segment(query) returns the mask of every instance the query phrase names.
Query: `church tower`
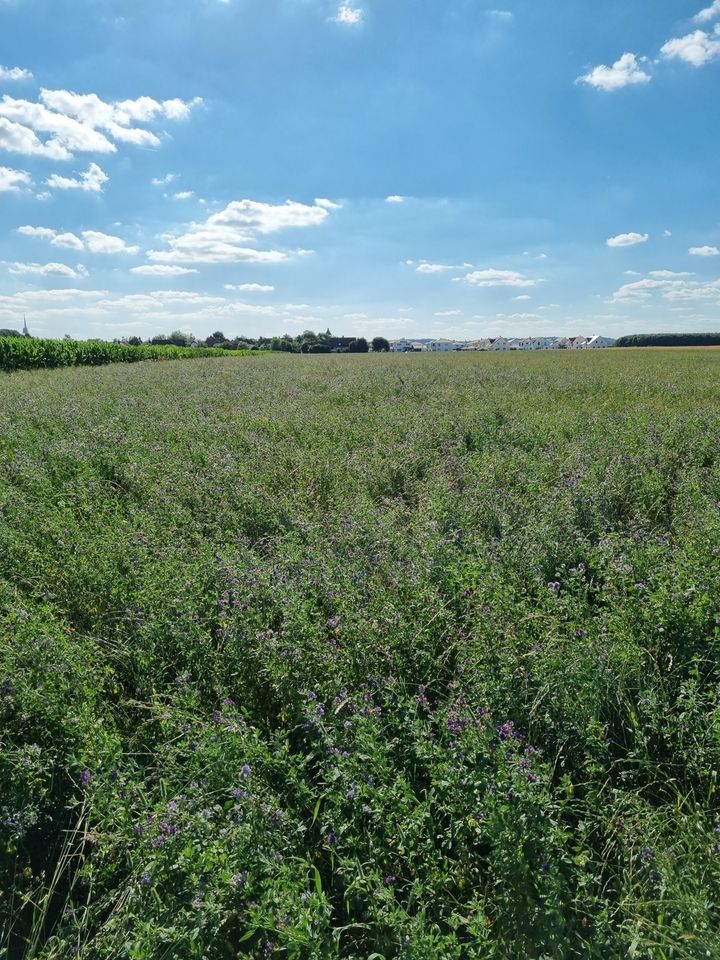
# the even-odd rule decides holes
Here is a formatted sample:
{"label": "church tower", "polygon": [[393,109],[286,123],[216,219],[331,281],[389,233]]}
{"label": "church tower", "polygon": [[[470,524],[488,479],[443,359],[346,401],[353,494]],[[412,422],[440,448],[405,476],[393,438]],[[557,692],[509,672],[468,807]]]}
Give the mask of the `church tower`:
{"label": "church tower", "polygon": [[23,316],[24,323],[23,324],[23,330],[22,332],[24,337],[30,337],[30,334],[27,326],[25,314]]}

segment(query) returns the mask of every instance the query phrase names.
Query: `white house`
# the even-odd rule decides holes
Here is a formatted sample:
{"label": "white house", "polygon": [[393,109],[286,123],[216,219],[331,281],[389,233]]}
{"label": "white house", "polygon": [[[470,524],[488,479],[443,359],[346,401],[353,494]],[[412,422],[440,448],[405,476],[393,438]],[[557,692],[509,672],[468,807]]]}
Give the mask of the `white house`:
{"label": "white house", "polygon": [[613,339],[597,335],[591,337],[585,342],[584,347],[586,349],[591,349],[606,348],[614,346],[616,341]]}
{"label": "white house", "polygon": [[427,349],[432,352],[454,352],[462,348],[463,344],[457,341],[444,339],[430,341],[427,345]]}

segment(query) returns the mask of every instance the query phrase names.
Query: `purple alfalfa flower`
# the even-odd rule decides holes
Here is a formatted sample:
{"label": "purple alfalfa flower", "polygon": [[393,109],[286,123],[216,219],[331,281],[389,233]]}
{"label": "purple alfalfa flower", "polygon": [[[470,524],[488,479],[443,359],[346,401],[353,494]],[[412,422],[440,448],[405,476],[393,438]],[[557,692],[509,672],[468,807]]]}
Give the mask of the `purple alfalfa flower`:
{"label": "purple alfalfa flower", "polygon": [[0,696],[4,697],[8,697],[12,695],[14,689],[13,685],[12,680],[8,678],[3,684],[0,690]]}
{"label": "purple alfalfa flower", "polygon": [[241,769],[242,776],[246,779],[250,778],[252,771],[250,765],[246,763]]}
{"label": "purple alfalfa flower", "polygon": [[186,733],[190,732],[192,726],[188,723],[183,723],[181,726],[181,732]]}
{"label": "purple alfalfa flower", "polygon": [[173,824],[166,821],[162,821],[158,826],[159,833],[169,836],[173,836],[177,834],[178,828],[176,824]]}
{"label": "purple alfalfa flower", "polygon": [[352,722],[349,720],[344,720],[343,725],[344,729],[348,730],[352,728]]}
{"label": "purple alfalfa flower", "polygon": [[550,581],[547,585],[548,590],[552,593],[556,595],[559,593],[561,585],[559,581]]}
{"label": "purple alfalfa flower", "polygon": [[81,773],[79,777],[79,781],[82,787],[87,787],[92,779],[93,775],[88,769],[84,769]]}
{"label": "purple alfalfa flower", "polygon": [[546,861],[544,861],[541,866],[541,870],[544,874],[548,874],[550,871],[550,864]]}
{"label": "purple alfalfa flower", "polygon": [[133,833],[137,836],[141,836],[145,831],[145,827],[141,824],[138,823],[133,826]]}
{"label": "purple alfalfa flower", "polygon": [[232,707],[235,705],[235,701],[231,698],[227,697],[223,699],[222,704],[225,707]]}
{"label": "purple alfalfa flower", "polygon": [[654,852],[652,848],[648,846],[642,848],[640,855],[641,859],[644,863],[648,863],[652,861],[654,857]]}
{"label": "purple alfalfa flower", "polygon": [[236,887],[240,887],[244,886],[247,880],[248,875],[248,871],[241,871],[234,874],[231,879],[233,883]]}
{"label": "purple alfalfa flower", "polygon": [[274,812],[274,818],[275,822],[279,823],[284,819],[285,815],[284,810],[279,809]]}
{"label": "purple alfalfa flower", "polygon": [[164,836],[158,836],[153,839],[152,843],[153,847],[160,848],[165,844],[165,840]]}
{"label": "purple alfalfa flower", "polygon": [[497,733],[499,740],[505,741],[511,738],[513,733],[513,725],[512,721],[507,721],[498,728]]}
{"label": "purple alfalfa flower", "polygon": [[179,806],[178,801],[172,800],[167,804],[167,809],[169,813],[174,813],[179,810]]}
{"label": "purple alfalfa flower", "polygon": [[397,881],[397,877],[394,875],[387,875],[384,879],[384,883],[386,886],[390,886],[394,885]]}
{"label": "purple alfalfa flower", "polygon": [[237,800],[244,798],[246,794],[244,790],[240,788],[236,788],[232,790],[232,797]]}
{"label": "purple alfalfa flower", "polygon": [[357,791],[355,783],[352,783],[347,793],[347,798],[351,800],[355,799],[357,795]]}
{"label": "purple alfalfa flower", "polygon": [[318,716],[323,716],[325,713],[325,708],[323,704],[319,703],[316,707],[315,711]]}
{"label": "purple alfalfa flower", "polygon": [[204,901],[200,895],[197,895],[192,901],[192,907],[198,910],[202,909],[204,905]]}
{"label": "purple alfalfa flower", "polygon": [[335,833],[332,830],[327,833],[326,841],[328,845],[335,845],[337,842],[337,838]]}
{"label": "purple alfalfa flower", "polygon": [[151,885],[152,881],[151,875],[148,871],[144,871],[141,876],[140,881],[141,885],[146,887]]}
{"label": "purple alfalfa flower", "polygon": [[218,711],[214,711],[212,717],[212,721],[216,726],[222,722],[222,714]]}
{"label": "purple alfalfa flower", "polygon": [[372,808],[368,805],[366,804],[362,806],[362,810],[363,814],[367,815],[371,815],[372,813]]}

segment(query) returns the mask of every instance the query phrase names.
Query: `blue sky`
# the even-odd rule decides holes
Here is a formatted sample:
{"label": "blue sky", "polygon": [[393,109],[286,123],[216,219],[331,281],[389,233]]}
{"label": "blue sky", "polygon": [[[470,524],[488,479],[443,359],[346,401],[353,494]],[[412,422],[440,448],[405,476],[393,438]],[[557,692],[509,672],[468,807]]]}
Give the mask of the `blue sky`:
{"label": "blue sky", "polygon": [[347,0],[0,0],[0,327],[18,327],[25,313],[32,333],[50,336],[149,336],[174,329],[249,335],[296,334],[308,328],[360,335],[459,337],[720,329],[720,214],[717,185],[720,166],[720,0],[551,0]]}

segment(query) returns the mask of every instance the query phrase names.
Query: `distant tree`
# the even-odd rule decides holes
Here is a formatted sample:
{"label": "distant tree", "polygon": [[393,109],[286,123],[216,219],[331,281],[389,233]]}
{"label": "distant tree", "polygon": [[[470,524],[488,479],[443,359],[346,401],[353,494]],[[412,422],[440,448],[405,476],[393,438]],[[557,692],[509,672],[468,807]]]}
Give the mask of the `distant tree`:
{"label": "distant tree", "polygon": [[615,345],[619,347],[652,347],[663,346],[667,347],[696,346],[720,346],[720,333],[667,333],[665,334],[645,334],[627,335],[618,339]]}
{"label": "distant tree", "polygon": [[371,344],[373,352],[390,352],[390,345],[387,339],[383,337],[378,336],[373,339]]}
{"label": "distant tree", "polygon": [[0,329],[0,337],[20,337],[23,335],[19,331],[12,329]]}
{"label": "distant tree", "polygon": [[369,350],[369,346],[366,339],[361,337],[354,340],[350,343],[347,349],[347,353],[367,353]]}
{"label": "distant tree", "polygon": [[205,339],[205,345],[209,347],[220,346],[227,342],[227,338],[222,331],[216,331]]}
{"label": "distant tree", "polygon": [[171,345],[182,347],[186,347],[191,345],[194,339],[193,335],[179,330],[174,330],[168,338]]}
{"label": "distant tree", "polygon": [[135,346],[142,346],[142,339],[137,336],[130,336],[127,341],[128,345]]}

